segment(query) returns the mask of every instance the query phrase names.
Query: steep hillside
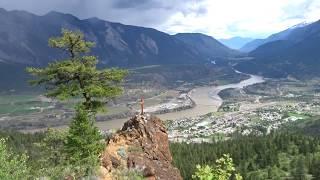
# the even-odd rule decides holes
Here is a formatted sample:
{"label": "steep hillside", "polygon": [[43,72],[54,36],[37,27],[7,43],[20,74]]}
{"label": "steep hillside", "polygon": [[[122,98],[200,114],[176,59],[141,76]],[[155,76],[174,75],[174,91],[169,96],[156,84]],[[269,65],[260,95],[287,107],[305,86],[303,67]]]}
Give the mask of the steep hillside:
{"label": "steep hillside", "polygon": [[264,44],[260,46],[249,54],[251,56],[258,58],[262,58],[271,57],[276,55],[284,51],[290,47],[294,45],[294,42],[286,40],[279,40]]}
{"label": "steep hillside", "polygon": [[270,42],[263,45],[248,54],[256,59],[247,62],[239,64],[238,68],[247,72],[265,74],[263,75],[274,77],[284,77],[290,75],[300,79],[303,78],[308,78],[316,76],[320,76],[319,68],[320,66],[320,20],[307,26],[298,28],[292,32],[287,36],[286,40],[282,40]]}
{"label": "steep hillside", "polygon": [[239,52],[232,50],[221,43],[215,39],[213,37],[198,33],[179,33],[173,36],[185,43],[194,50],[197,54],[201,56],[205,56],[206,58],[225,57],[230,57],[235,56],[239,54]]}
{"label": "steep hillside", "polygon": [[225,58],[236,54],[235,51],[229,49],[211,37],[200,34],[184,34],[172,36],[154,29],[120,24],[106,21],[95,18],[86,19],[82,20],[72,15],[55,12],[51,12],[42,16],[35,15],[24,11],[7,11],[0,8],[0,21],[1,25],[0,32],[0,90],[23,88],[27,87],[27,82],[28,76],[25,71],[26,66],[44,66],[48,63],[57,60],[64,59],[66,56],[59,51],[48,46],[48,39],[53,36],[59,36],[62,28],[82,31],[85,35],[87,40],[97,43],[91,53],[99,57],[99,66],[137,67],[156,64],[161,65],[202,64],[207,61],[212,57],[216,57]]}
{"label": "steep hillside", "polygon": [[268,37],[265,39],[256,39],[244,45],[240,50],[244,52],[249,52],[254,50],[258,48],[258,47],[267,43],[282,40],[288,40],[297,42],[297,41],[301,40],[301,36],[305,36],[303,35],[306,29],[305,27],[308,27],[309,24],[305,23],[301,23],[287,29],[278,33],[273,34]]}
{"label": "steep hillside", "polygon": [[53,60],[61,57],[57,51],[49,48],[47,42],[49,37],[56,36],[61,32],[61,28],[75,29],[80,30],[86,35],[87,39],[96,42],[96,46],[93,51],[94,54],[98,55],[102,64],[117,66],[135,66],[149,64],[160,64],[191,63],[201,61],[201,55],[197,52],[192,51],[189,47],[182,42],[167,34],[153,29],[126,25],[104,21],[96,18],[81,20],[71,15],[54,12],[49,13],[43,16],[39,16],[23,11],[7,11],[0,8],[0,21],[1,25],[0,34],[0,61],[7,63],[14,63],[38,65],[44,65]]}
{"label": "steep hillside", "polygon": [[263,43],[264,45],[265,39],[256,39],[254,40],[253,40],[245,44],[244,46],[240,48],[240,51],[245,52],[249,52],[256,49],[258,47],[262,45]]}

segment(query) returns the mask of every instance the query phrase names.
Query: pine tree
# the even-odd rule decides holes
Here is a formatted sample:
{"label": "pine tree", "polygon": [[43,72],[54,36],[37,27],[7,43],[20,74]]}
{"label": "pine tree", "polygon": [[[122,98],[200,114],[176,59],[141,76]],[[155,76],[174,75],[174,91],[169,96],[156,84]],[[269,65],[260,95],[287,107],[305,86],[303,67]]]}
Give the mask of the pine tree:
{"label": "pine tree", "polygon": [[67,59],[50,63],[46,68],[27,68],[27,71],[37,78],[30,83],[34,85],[44,85],[47,91],[46,96],[63,100],[72,98],[81,99],[80,103],[76,107],[76,115],[73,119],[68,132],[64,147],[68,164],[77,171],[75,176],[84,173],[83,175],[88,175],[92,169],[98,162],[98,156],[102,149],[101,142],[101,137],[99,131],[94,125],[95,115],[99,110],[103,110],[106,101],[121,94],[122,89],[119,85],[123,80],[128,71],[117,69],[97,69],[97,65],[98,61],[96,57],[87,55],[94,43],[84,40],[84,34],[78,31],[71,31],[63,29],[62,36],[49,39],[49,45],[54,48],[57,48],[67,53]]}
{"label": "pine tree", "polygon": [[78,175],[89,175],[94,173],[95,169],[99,163],[99,157],[98,159],[100,153],[103,149],[103,144],[100,142],[102,138],[98,128],[94,126],[94,116],[90,115],[83,107],[79,106],[76,110],[77,112],[75,117],[73,121],[71,122],[69,131],[67,137],[65,147],[65,151],[68,156],[69,163],[79,169],[76,169]]}
{"label": "pine tree", "polygon": [[39,154],[40,159],[37,160],[37,166],[32,168],[37,169],[34,176],[37,177],[50,177],[50,179],[63,179],[68,172],[66,172],[66,168],[65,163],[66,155],[64,152],[64,142],[66,138],[66,131],[56,130],[49,128],[45,133],[44,132],[45,136],[39,143],[35,143],[35,144],[39,149],[40,147],[40,156]]}
{"label": "pine tree", "polygon": [[299,180],[306,180],[307,178],[307,170],[305,164],[304,157],[302,156],[300,156],[298,160],[297,161],[297,162],[294,174],[292,175],[294,175],[294,179]]}
{"label": "pine tree", "polygon": [[50,63],[46,68],[27,68],[28,72],[37,77],[38,78],[30,82],[34,85],[44,85],[47,90],[47,96],[64,100],[74,97],[79,97],[83,99],[82,105],[86,110],[95,112],[100,109],[102,109],[107,100],[121,94],[122,89],[119,84],[127,74],[127,71],[118,69],[108,69],[98,70],[96,67],[98,61],[96,57],[86,55],[95,44],[84,40],[84,35],[78,31],[71,31],[63,29],[62,31],[62,35],[63,36],[49,39],[49,44],[51,47],[60,49],[67,53],[70,56],[65,60]]}

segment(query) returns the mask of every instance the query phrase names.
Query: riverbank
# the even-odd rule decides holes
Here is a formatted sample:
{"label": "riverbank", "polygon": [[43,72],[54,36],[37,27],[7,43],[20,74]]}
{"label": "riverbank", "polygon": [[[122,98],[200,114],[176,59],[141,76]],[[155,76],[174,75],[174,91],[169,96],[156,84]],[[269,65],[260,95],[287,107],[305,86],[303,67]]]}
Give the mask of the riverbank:
{"label": "riverbank", "polygon": [[[185,118],[191,118],[207,114],[211,112],[216,112],[221,105],[222,105],[223,101],[219,95],[221,91],[232,88],[241,89],[247,86],[253,85],[259,83],[261,83],[265,81],[262,76],[247,74],[251,77],[238,83],[234,83],[225,85],[217,86],[205,86],[194,88],[189,94],[189,96],[193,101],[196,104],[193,108],[180,111],[156,115],[161,119],[164,120],[173,120]],[[120,128],[127,119],[116,119],[107,121],[97,122],[97,126],[103,130],[114,129]],[[235,70],[235,72],[241,74],[246,74],[244,73]]]}

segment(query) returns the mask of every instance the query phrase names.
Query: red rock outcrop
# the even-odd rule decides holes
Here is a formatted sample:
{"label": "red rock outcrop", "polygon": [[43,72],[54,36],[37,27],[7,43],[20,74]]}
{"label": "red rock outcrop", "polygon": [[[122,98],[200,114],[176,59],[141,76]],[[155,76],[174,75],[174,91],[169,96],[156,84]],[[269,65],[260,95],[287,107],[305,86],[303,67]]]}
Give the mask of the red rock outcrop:
{"label": "red rock outcrop", "polygon": [[111,137],[101,157],[102,166],[100,171],[102,179],[117,179],[117,172],[122,171],[137,171],[144,177],[148,179],[178,180],[182,179],[179,170],[172,165],[172,158],[169,147],[168,135],[165,126],[159,118],[153,116],[143,115],[137,115],[125,123],[121,130]]}

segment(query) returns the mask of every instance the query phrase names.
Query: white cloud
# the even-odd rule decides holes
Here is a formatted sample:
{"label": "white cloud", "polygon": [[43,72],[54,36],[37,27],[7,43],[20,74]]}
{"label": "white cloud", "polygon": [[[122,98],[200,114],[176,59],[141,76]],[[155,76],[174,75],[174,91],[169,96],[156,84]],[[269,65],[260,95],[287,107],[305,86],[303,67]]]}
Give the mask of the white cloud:
{"label": "white cloud", "polygon": [[203,2],[194,4],[192,6],[202,6],[207,8],[207,14],[198,15],[195,13],[190,13],[184,16],[182,13],[178,12],[172,15],[169,20],[162,24],[159,28],[171,33],[182,32],[202,32],[220,38],[226,38],[234,36],[265,36],[277,32],[304,21],[315,21],[320,19],[320,0],[242,0],[207,0]]}

